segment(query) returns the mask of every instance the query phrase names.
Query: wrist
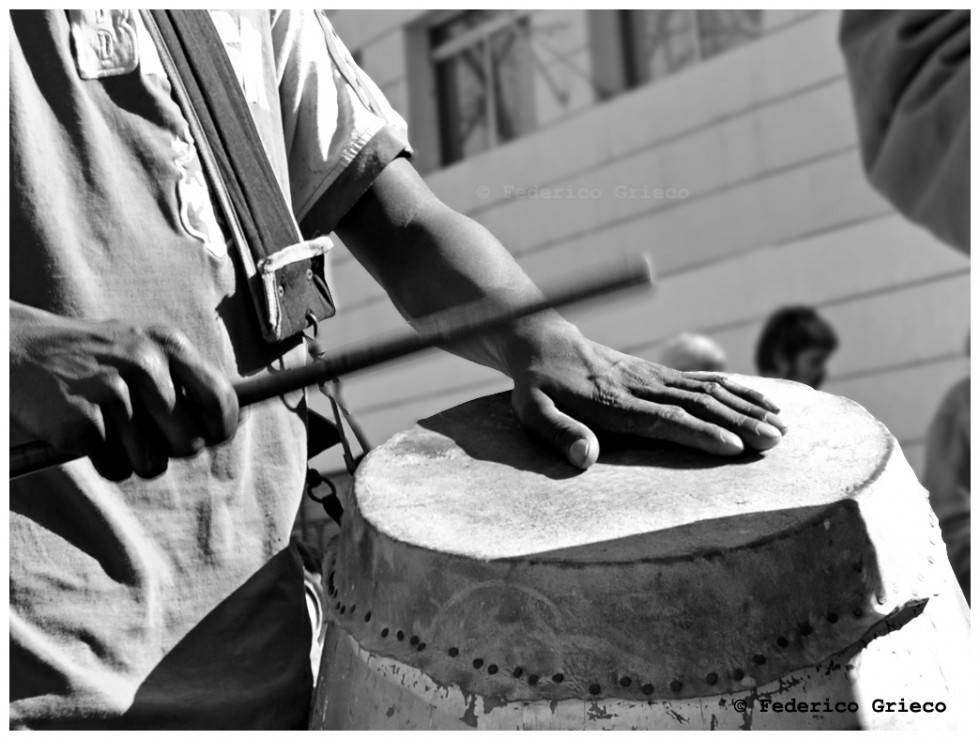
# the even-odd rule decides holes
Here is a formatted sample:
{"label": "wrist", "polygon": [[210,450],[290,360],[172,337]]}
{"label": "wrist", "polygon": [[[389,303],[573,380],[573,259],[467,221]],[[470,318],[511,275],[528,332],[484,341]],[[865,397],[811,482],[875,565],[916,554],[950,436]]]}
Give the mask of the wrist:
{"label": "wrist", "polygon": [[520,320],[514,323],[506,334],[502,334],[498,343],[498,354],[501,371],[514,380],[536,364],[537,360],[547,352],[555,351],[562,347],[571,347],[587,342],[576,326],[566,320],[552,309]]}

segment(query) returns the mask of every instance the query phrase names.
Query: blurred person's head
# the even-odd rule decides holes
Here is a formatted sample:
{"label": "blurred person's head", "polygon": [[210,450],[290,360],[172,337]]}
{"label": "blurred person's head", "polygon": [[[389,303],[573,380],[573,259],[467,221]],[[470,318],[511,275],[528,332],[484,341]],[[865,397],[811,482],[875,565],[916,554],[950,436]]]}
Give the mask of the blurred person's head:
{"label": "blurred person's head", "polygon": [[720,345],[711,339],[703,335],[688,333],[682,333],[665,344],[659,359],[660,364],[682,371],[724,371],[726,363],[726,354]]}
{"label": "blurred person's head", "polygon": [[790,306],[778,310],[769,317],[760,336],[756,350],[756,366],[760,375],[788,379],[819,388],[826,376],[826,364],[838,345],[838,339],[831,325],[812,308],[805,306]]}

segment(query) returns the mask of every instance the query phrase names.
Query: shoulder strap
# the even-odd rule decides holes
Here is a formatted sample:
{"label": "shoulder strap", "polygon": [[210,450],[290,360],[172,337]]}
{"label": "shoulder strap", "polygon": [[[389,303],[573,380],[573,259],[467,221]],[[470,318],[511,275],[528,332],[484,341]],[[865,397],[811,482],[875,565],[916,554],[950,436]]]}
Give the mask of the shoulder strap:
{"label": "shoulder strap", "polygon": [[308,313],[319,319],[335,314],[333,301],[324,281],[311,279],[314,257],[301,258],[305,250],[294,247],[304,241],[269,162],[229,58],[207,11],[187,10],[153,10],[149,13],[172,60],[202,134],[213,158],[217,172],[207,174],[222,181],[212,186],[225,188],[232,213],[225,216],[236,220],[260,271],[266,266],[274,275],[257,275],[266,294],[260,312],[276,314],[271,340],[279,340],[297,333],[305,327]]}

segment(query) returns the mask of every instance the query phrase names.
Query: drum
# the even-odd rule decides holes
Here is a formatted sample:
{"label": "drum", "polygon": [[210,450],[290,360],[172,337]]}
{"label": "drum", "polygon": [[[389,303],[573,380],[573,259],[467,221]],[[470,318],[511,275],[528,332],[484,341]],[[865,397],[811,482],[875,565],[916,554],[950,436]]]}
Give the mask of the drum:
{"label": "drum", "polygon": [[586,472],[574,469],[532,440],[515,420],[507,393],[481,398],[425,420],[371,452],[359,469],[340,533],[326,563],[330,623],[310,722],[313,729],[739,729],[952,728],[963,726],[970,694],[968,609],[952,574],[928,498],[888,430],[857,403],[786,381],[734,377],[773,398],[790,428],[780,445],[766,452],[722,459],[668,443],[605,439],[599,461]]}

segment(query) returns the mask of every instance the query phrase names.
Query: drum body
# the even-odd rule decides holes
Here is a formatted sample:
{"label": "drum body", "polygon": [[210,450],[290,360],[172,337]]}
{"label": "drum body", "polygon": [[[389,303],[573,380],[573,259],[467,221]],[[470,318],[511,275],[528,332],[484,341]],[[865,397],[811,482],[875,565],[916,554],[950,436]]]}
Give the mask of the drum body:
{"label": "drum body", "polygon": [[888,431],[855,403],[785,381],[739,378],[775,399],[791,429],[780,445],[764,453],[724,460],[668,444],[605,441],[600,459],[588,472],[576,471],[535,444],[517,425],[505,394],[479,399],[426,420],[371,453],[359,470],[340,536],[326,563],[330,623],[310,725],[317,729],[741,729],[957,728],[964,725],[970,695],[968,610],[951,572],[927,497]]}

